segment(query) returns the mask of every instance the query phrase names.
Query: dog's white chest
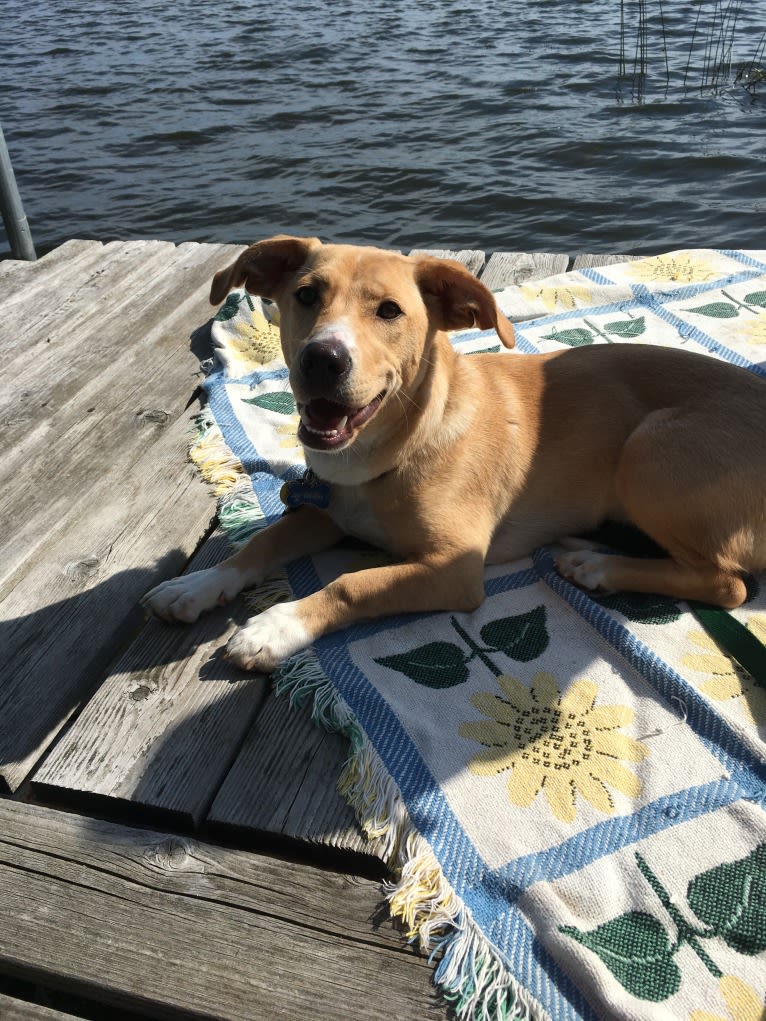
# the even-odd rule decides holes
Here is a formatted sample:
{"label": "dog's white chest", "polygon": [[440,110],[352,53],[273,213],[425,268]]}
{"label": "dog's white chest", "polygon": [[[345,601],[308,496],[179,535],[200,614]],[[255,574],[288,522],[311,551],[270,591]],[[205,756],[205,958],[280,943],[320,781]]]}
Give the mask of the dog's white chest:
{"label": "dog's white chest", "polygon": [[356,487],[332,485],[328,512],[336,524],[347,534],[384,549],[388,546],[387,535],[366,499],[363,498]]}

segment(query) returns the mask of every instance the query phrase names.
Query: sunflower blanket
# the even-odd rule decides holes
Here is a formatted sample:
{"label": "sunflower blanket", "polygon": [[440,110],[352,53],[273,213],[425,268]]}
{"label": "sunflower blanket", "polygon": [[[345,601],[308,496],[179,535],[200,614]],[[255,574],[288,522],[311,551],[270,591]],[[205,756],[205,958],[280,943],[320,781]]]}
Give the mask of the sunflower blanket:
{"label": "sunflower blanket", "polygon": [[[352,751],[340,783],[367,831],[384,842],[392,865],[391,908],[434,955],[435,976],[460,1018],[510,1018],[750,1021],[763,1017],[766,988],[766,838],[764,741],[766,677],[748,671],[705,630],[691,608],[679,601],[623,594],[593,599],[556,575],[550,549],[539,548],[526,560],[486,570],[486,600],[478,612],[388,618],[328,637],[283,668],[276,685],[296,698],[312,694],[316,719],[348,733]],[[724,359],[766,376],[766,252],[694,250],[568,274],[499,292],[498,303],[516,323],[518,350],[531,353],[598,343],[672,345]],[[235,542],[283,512],[279,489],[304,471],[295,407],[279,352],[276,308],[234,291],[212,325],[216,352],[206,383],[208,405],[192,457],[222,487],[221,518]],[[290,566],[284,594],[306,595],[340,572],[380,562],[376,550],[342,548]],[[766,639],[766,590],[762,587],[732,616],[755,645]],[[464,355],[501,348],[494,334],[466,331],[452,339]]]}

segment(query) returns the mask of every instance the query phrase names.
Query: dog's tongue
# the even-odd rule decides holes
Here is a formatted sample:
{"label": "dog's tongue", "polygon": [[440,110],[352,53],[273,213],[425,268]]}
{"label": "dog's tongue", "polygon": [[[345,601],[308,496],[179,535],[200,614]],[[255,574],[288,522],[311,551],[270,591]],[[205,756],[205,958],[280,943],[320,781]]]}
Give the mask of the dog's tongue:
{"label": "dog's tongue", "polygon": [[323,431],[339,430],[351,413],[351,409],[323,398],[317,398],[310,401],[305,409],[305,415],[310,426]]}

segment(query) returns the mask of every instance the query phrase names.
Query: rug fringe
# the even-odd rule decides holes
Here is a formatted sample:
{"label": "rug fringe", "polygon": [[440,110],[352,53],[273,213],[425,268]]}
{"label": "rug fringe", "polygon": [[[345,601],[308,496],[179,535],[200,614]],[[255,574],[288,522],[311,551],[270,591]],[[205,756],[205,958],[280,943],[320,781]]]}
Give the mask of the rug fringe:
{"label": "rug fringe", "polygon": [[189,448],[188,456],[195,464],[203,478],[213,486],[216,495],[221,496],[229,492],[246,474],[240,460],[230,450],[219,427],[216,423],[209,409],[205,409],[195,418],[196,436]]}
{"label": "rug fringe", "polygon": [[384,885],[391,912],[403,922],[409,939],[417,942],[437,965],[433,979],[462,1021],[549,1021],[547,1015],[510,973],[503,961],[490,945],[447,880],[431,848],[411,822],[399,790],[354,715],[328,679],[312,650],[307,650],[287,662],[274,677],[276,693],[288,697],[293,708],[313,698],[312,721],[344,735],[350,741],[350,752],[338,781],[339,792],[347,799],[367,837],[378,841],[378,850],[398,879]]}

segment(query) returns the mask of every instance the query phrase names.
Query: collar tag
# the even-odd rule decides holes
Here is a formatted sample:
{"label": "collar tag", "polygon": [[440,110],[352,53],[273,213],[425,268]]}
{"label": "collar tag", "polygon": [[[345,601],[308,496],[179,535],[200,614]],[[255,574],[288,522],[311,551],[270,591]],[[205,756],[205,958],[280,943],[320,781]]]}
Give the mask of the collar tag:
{"label": "collar tag", "polygon": [[303,475],[300,479],[288,481],[284,483],[280,491],[280,499],[288,510],[307,504],[323,509],[329,507],[330,497],[330,485],[317,477],[310,468]]}

